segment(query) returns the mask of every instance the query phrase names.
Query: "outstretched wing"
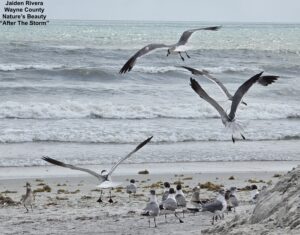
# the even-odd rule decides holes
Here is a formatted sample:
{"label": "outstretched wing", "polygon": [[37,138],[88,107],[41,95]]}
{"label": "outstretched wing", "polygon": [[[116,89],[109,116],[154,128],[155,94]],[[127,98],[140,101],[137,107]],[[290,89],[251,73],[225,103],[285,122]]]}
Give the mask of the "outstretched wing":
{"label": "outstretched wing", "polygon": [[135,64],[137,59],[138,58],[156,49],[161,48],[165,48],[170,46],[163,44],[149,44],[138,51],[126,62],[120,70],[119,73],[122,74],[131,71],[131,70]]}
{"label": "outstretched wing", "polygon": [[261,76],[258,81],[259,84],[263,86],[268,86],[268,85],[273,83],[280,77],[278,76],[271,75],[267,75],[265,76]]}
{"label": "outstretched wing", "polygon": [[76,170],[82,171],[90,174],[94,176],[100,180],[101,181],[105,179],[102,175],[98,174],[95,172],[91,170],[75,166],[70,164],[66,164],[64,163],[49,157],[42,157],[42,159],[52,164],[67,168],[71,169]]}
{"label": "outstretched wing", "polygon": [[230,120],[233,120],[235,117],[235,115],[237,108],[243,97],[245,95],[252,85],[256,83],[259,79],[263,72],[260,73],[255,75],[242,84],[237,90],[234,95],[232,99],[231,109],[229,114],[228,116]]}
{"label": "outstretched wing", "polygon": [[183,32],[178,42],[177,41],[177,45],[184,45],[186,44],[193,33],[200,30],[207,30],[216,31],[222,27],[220,26],[212,26],[214,27],[209,27],[193,29],[187,30]]}
{"label": "outstretched wing", "polygon": [[191,86],[194,91],[203,99],[212,105],[219,113],[221,117],[223,117],[227,118],[227,115],[223,108],[213,99],[207,94],[195,79],[191,78],[190,77]]}
{"label": "outstretched wing", "polygon": [[208,71],[204,70],[201,71],[190,67],[184,66],[179,66],[186,69],[190,71],[192,74],[197,75],[205,76],[208,79],[216,84],[227,97],[229,99],[233,98],[232,97],[232,96],[224,85],[223,83],[222,83],[216,78],[210,75]]}
{"label": "outstretched wing", "polygon": [[151,137],[147,139],[138,145],[134,150],[124,157],[119,160],[111,169],[108,174],[109,175],[111,175],[113,172],[117,167],[117,166],[127,159],[136,152],[149,142],[153,137],[152,135]]}

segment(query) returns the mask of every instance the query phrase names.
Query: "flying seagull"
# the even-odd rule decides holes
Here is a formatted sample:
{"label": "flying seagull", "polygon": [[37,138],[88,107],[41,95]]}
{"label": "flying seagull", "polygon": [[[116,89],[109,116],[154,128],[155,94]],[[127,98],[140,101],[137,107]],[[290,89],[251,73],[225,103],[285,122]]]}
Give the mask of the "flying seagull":
{"label": "flying seagull", "polygon": [[194,91],[203,99],[212,105],[219,113],[221,117],[222,123],[224,124],[225,128],[231,130],[232,134],[232,138],[233,144],[235,141],[234,134],[239,133],[243,139],[245,139],[244,135],[241,133],[243,130],[242,126],[236,121],[235,116],[238,107],[243,97],[247,92],[253,84],[254,84],[258,81],[261,76],[263,72],[262,72],[255,75],[242,84],[237,90],[232,98],[231,109],[229,114],[227,114],[221,106],[212,98],[207,94],[199,84],[197,81],[192,78],[190,78],[191,86]]}
{"label": "flying seagull", "polygon": [[200,30],[208,30],[215,31],[221,28],[221,26],[212,26],[214,27],[209,27],[193,29],[187,30],[183,32],[178,42],[174,44],[170,45],[160,43],[156,43],[147,45],[135,53],[123,66],[120,70],[119,73],[123,74],[124,73],[131,71],[131,70],[135,64],[137,59],[142,56],[154,50],[163,48],[167,48],[167,56],[168,56],[172,53],[178,53],[181,59],[184,61],[184,57],[181,54],[181,52],[185,52],[186,56],[189,58],[191,57],[187,54],[185,44],[186,44],[193,33]]}
{"label": "flying seagull", "polygon": [[[100,174],[88,169],[75,166],[74,166],[70,164],[66,164],[57,160],[53,159],[49,157],[43,157],[42,159],[52,164],[71,169],[76,170],[83,171],[92,175],[96,177],[100,182],[99,186],[97,187],[104,188],[110,188],[110,189],[119,185],[119,184],[112,182],[111,177],[111,176],[114,171],[120,164],[131,156],[145,145],[151,140],[153,136],[152,136],[141,143],[132,151],[124,157],[119,160],[115,165],[114,164],[108,173],[106,170],[102,170]],[[99,198],[97,202],[102,202],[101,195],[102,197],[102,190]],[[110,193],[110,197],[109,202],[111,203],[113,202],[111,196],[111,190]]]}
{"label": "flying seagull", "polygon": [[[221,90],[228,99],[228,100],[232,101],[233,97],[232,95],[227,89],[221,81],[214,77],[206,70],[199,70],[186,66],[180,66],[178,67],[183,68],[189,71],[194,75],[199,76],[203,76],[207,78],[209,80],[215,83]],[[279,77],[280,76],[269,75],[265,75],[267,76],[260,76],[259,81],[258,79],[257,83],[263,86],[267,86],[270,84],[271,84],[276,81]],[[241,102],[242,104],[246,105],[248,104],[242,101]]]}

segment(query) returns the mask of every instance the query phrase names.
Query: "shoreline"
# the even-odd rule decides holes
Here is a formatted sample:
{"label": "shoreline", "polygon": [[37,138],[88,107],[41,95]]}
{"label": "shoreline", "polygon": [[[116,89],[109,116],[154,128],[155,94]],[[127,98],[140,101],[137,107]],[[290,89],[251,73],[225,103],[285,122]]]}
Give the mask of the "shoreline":
{"label": "shoreline", "polygon": [[[292,161],[288,160],[282,161],[212,161],[190,162],[160,163],[139,163],[121,164],[114,173],[113,176],[118,177],[129,175],[138,175],[139,171],[147,169],[150,173],[150,175],[183,174],[192,174],[215,173],[243,173],[266,172],[285,172],[290,170],[300,164],[300,161]],[[0,180],[15,179],[49,178],[70,177],[91,177],[86,173],[57,166],[48,166],[12,167],[0,167]],[[104,165],[77,165],[79,166],[100,172],[103,169],[110,169],[111,165]]]}

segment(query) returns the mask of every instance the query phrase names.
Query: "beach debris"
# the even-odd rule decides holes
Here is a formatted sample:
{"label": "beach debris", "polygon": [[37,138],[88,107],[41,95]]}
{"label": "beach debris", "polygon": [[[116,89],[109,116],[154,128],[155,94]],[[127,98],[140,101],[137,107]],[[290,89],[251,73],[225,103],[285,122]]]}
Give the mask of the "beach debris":
{"label": "beach debris", "polygon": [[235,180],[235,177],[233,176],[231,176],[227,179],[230,180]]}
{"label": "beach debris", "polygon": [[46,192],[51,192],[51,187],[47,185],[45,185],[41,188],[38,188],[33,191],[34,195],[35,193]]}
{"label": "beach debris", "polygon": [[62,197],[56,196],[56,200],[68,200],[68,197]]}
{"label": "beach debris", "polygon": [[37,186],[43,186],[47,184],[40,182],[42,183],[38,183]]}
{"label": "beach debris", "polygon": [[249,179],[248,182],[253,184],[258,183],[267,183],[263,180]]}
{"label": "beach debris", "polygon": [[186,177],[181,180],[183,180],[187,181],[188,180],[192,180],[194,178],[192,177]]}
{"label": "beach debris", "polygon": [[91,196],[87,196],[85,195],[80,198],[83,200],[89,200],[93,198]]}
{"label": "beach debris", "polygon": [[209,191],[218,191],[225,186],[221,184],[215,184],[209,181],[203,184],[199,183],[198,185],[199,185],[201,189],[207,189]]}
{"label": "beach debris", "polygon": [[19,202],[16,202],[11,198],[7,196],[2,196],[4,195],[0,194],[0,206],[14,206],[19,204]]}
{"label": "beach debris", "polygon": [[7,190],[0,193],[6,194],[10,194],[17,193],[17,191],[13,191]]}
{"label": "beach debris", "polygon": [[142,170],[137,173],[139,174],[149,174],[149,172],[146,168],[145,170]]}
{"label": "beach debris", "polygon": [[276,173],[278,174],[274,174],[273,176],[274,178],[278,178],[282,176],[283,175]]}
{"label": "beach debris", "polygon": [[60,184],[58,183],[57,185],[58,187],[67,186],[64,182],[64,184]]}
{"label": "beach debris", "polygon": [[117,187],[116,189],[115,187],[115,192],[123,192],[123,189],[125,188],[121,187]]}
{"label": "beach debris", "polygon": [[43,182],[44,180],[38,178],[34,180],[37,182]]}

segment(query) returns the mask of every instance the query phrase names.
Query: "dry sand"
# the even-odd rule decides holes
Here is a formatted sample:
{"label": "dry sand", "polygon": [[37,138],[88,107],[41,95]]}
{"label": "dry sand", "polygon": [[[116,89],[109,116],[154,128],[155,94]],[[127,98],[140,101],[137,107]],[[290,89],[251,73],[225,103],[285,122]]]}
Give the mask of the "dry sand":
{"label": "dry sand", "polygon": [[[63,176],[55,177],[49,173],[58,167],[39,168],[34,170],[31,176],[35,176],[46,170],[51,176],[35,178],[15,179],[12,174],[5,179],[0,180],[0,192],[2,196],[7,196],[16,201],[20,201],[22,194],[25,194],[25,182],[30,182],[34,191],[47,185],[51,188],[51,192],[42,192],[36,193],[33,209],[28,214],[22,205],[0,205],[0,228],[1,234],[200,234],[202,230],[214,228],[211,224],[211,215],[204,213],[186,213],[183,224],[179,223],[174,216],[169,215],[167,224],[163,216],[157,217],[158,228],[149,228],[147,218],[140,216],[141,211],[146,205],[150,188],[156,189],[157,193],[161,194],[163,190],[160,184],[164,181],[174,182],[179,180],[183,183],[187,198],[191,198],[191,189],[199,183],[210,181],[217,184],[222,184],[226,188],[233,186],[240,188],[253,184],[248,179],[262,181],[257,184],[260,189],[264,184],[271,188],[281,177],[274,177],[275,174],[282,174],[298,164],[298,162],[255,162],[225,163],[219,162],[215,164],[215,170],[204,166],[208,164],[199,163],[199,173],[184,167],[184,163],[173,164],[174,175],[169,169],[159,171],[162,164],[158,164],[160,167],[154,165],[149,167],[150,175],[138,175],[136,169],[144,170],[145,166],[131,166],[133,170],[126,169],[132,174],[117,174],[113,179],[117,181],[123,181],[125,186],[131,178],[137,179],[138,188],[137,196],[129,199],[124,189],[113,189],[113,204],[108,203],[108,193],[105,194],[104,203],[100,204],[96,202],[100,193],[96,188],[97,180],[85,174],[78,176],[73,171],[64,169]],[[250,191],[238,191],[238,197],[241,202],[236,213],[231,212],[225,215],[225,220],[214,226],[230,221],[235,217],[251,215],[254,207],[250,200]],[[214,198],[215,192],[202,189],[201,194],[202,198]],[[2,179],[4,171],[11,172],[12,168],[2,170]],[[232,168],[223,168],[226,164]],[[234,176],[234,180],[229,180],[230,176]],[[66,177],[69,173],[73,177]]]}

